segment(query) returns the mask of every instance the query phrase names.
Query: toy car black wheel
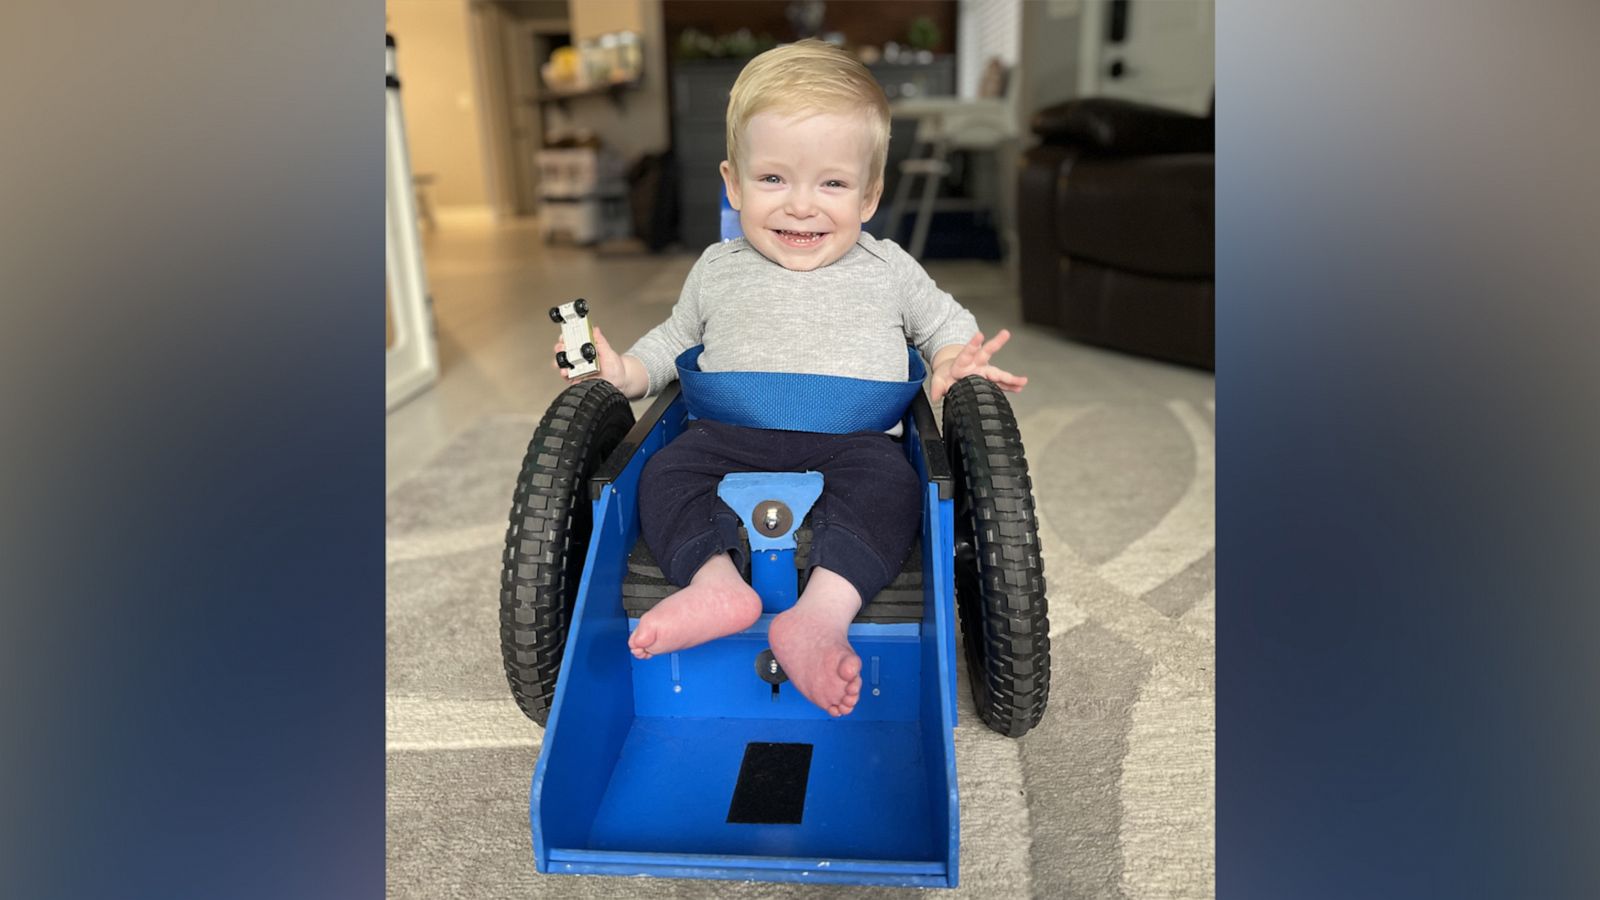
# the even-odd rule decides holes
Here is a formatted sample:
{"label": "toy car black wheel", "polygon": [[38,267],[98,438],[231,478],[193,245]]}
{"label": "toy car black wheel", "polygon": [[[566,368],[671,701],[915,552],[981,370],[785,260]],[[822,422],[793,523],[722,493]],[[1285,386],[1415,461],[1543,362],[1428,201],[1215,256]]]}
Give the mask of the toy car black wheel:
{"label": "toy car black wheel", "polygon": [[585,298],[578,298],[573,304],[577,316],[582,317],[586,317],[588,312],[588,306]]}
{"label": "toy car black wheel", "polygon": [[595,347],[592,343],[584,343],[581,348],[581,354],[586,361],[593,362],[597,357],[597,351]]}
{"label": "toy car black wheel", "polygon": [[955,579],[956,599],[968,670],[978,715],[993,731],[1020,738],[1041,720],[1049,694],[1050,646],[1044,581],[1030,479],[1014,415],[1001,389],[979,376],[968,376],[951,387],[944,401],[945,443],[954,481]]}
{"label": "toy car black wheel", "polygon": [[611,383],[595,378],[568,387],[556,398],[535,430],[524,457],[513,497],[503,559],[500,600],[500,633],[504,668],[514,700],[528,717],[541,726],[548,720],[574,603],[593,525],[588,480],[634,424],[634,416],[626,399]]}
{"label": "toy car black wheel", "polygon": [[558,351],[556,355],[556,360],[558,367],[565,369],[573,367],[565,351]]}
{"label": "toy car black wheel", "polygon": [[549,315],[553,322],[560,324],[564,322],[564,319],[560,310],[559,307],[551,307],[549,311]]}

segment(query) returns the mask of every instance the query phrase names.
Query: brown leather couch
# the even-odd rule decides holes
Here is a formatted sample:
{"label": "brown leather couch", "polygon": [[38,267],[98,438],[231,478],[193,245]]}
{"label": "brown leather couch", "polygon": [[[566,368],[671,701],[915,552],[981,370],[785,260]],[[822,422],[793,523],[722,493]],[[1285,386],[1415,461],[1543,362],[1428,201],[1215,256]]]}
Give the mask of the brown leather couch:
{"label": "brown leather couch", "polygon": [[1024,153],[1017,207],[1022,310],[1025,322],[1051,326],[1080,341],[1210,369],[1214,367],[1214,114],[1203,117],[1120,100],[1091,98],[1056,105],[1036,113],[1031,126],[1042,142]]}

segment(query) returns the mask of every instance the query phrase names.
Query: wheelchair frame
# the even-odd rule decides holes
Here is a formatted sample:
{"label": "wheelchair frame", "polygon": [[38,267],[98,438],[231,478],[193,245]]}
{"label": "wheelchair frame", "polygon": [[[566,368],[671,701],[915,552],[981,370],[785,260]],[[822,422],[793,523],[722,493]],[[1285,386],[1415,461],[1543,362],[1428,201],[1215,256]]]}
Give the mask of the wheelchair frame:
{"label": "wheelchair frame", "polygon": [[[959,879],[959,811],[955,764],[957,568],[986,555],[972,546],[986,527],[967,500],[968,539],[958,543],[955,519],[962,471],[954,471],[926,394],[919,393],[904,418],[903,445],[924,486],[921,535],[922,613],[920,622],[854,622],[849,638],[862,661],[862,695],[851,715],[835,719],[759,672],[770,613],[744,632],[679,652],[637,661],[627,650],[627,634],[635,624],[619,600],[638,532],[637,487],[646,461],[685,428],[686,406],[676,383],[656,400],[585,481],[592,519],[548,710],[545,736],[530,790],[530,820],[536,866],[539,872],[936,887],[955,887]],[[1000,599],[1013,581],[1026,581],[1037,594],[1035,616],[1022,620],[1031,662],[1038,690],[1008,719],[983,716],[990,728],[1019,736],[1041,716],[1048,685],[1048,638],[1034,534],[1031,581],[1001,570]],[[505,591],[515,592],[519,511],[525,498],[519,488],[508,536]],[[512,670],[513,648],[503,644],[514,693],[535,722]],[[995,608],[969,622],[963,599],[962,628],[989,628]],[[964,591],[987,591],[985,578],[966,578]],[[1015,455],[1025,496],[1029,487],[1018,444]],[[502,592],[502,636],[507,635],[507,596]],[[527,459],[542,458],[537,432]],[[1025,525],[1034,529],[1029,498]],[[995,461],[993,452],[965,451]]]}

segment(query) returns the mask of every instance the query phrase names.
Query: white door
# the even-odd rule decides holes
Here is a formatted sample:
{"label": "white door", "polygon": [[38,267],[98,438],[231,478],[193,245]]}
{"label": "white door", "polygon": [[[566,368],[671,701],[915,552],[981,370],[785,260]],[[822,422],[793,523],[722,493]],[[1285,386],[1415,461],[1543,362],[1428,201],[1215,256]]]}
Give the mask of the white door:
{"label": "white door", "polygon": [[1084,9],[1080,82],[1082,95],[1116,97],[1204,115],[1210,106],[1214,83],[1214,0],[1088,0]]}
{"label": "white door", "polygon": [[438,363],[417,225],[417,215],[392,45],[387,48],[386,129],[385,144],[386,166],[385,242],[386,256],[386,408],[391,409],[433,384],[438,376]]}

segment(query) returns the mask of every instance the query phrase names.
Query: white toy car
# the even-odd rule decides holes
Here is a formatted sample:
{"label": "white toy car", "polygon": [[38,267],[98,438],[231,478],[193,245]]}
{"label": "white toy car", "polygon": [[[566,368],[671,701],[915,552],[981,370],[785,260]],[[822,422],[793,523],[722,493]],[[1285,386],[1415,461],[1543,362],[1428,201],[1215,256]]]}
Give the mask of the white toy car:
{"label": "white toy car", "polygon": [[565,349],[556,353],[556,364],[563,369],[571,370],[565,375],[569,380],[597,372],[598,368],[595,363],[597,352],[587,318],[588,306],[584,298],[549,309],[550,319],[562,326],[562,339]]}

